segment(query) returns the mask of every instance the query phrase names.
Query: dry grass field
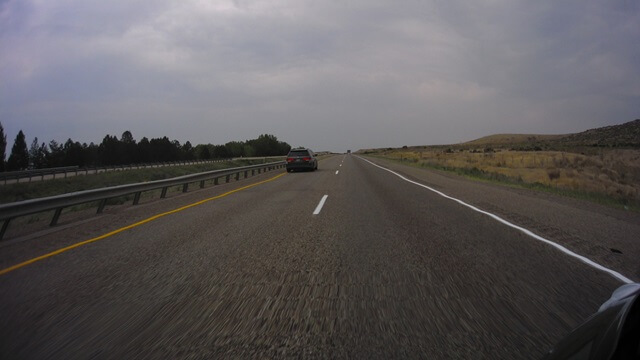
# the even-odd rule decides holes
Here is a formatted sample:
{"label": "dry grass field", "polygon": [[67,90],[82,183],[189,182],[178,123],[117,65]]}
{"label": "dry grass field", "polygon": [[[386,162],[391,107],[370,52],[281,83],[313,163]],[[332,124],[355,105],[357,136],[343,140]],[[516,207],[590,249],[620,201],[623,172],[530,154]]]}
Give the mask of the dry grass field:
{"label": "dry grass field", "polygon": [[[498,181],[528,185],[556,190],[566,190],[567,193],[599,196],[611,199],[615,203],[640,208],[640,136],[637,131],[640,127],[640,119],[617,127],[600,128],[607,130],[600,132],[596,129],[577,134],[561,135],[522,135],[514,134],[490,136],[466,143],[447,146],[431,146],[405,147],[398,149],[376,149],[364,151],[364,153],[405,162],[412,165],[447,170],[467,175]],[[611,145],[615,130],[625,136],[623,144],[619,146]]]}

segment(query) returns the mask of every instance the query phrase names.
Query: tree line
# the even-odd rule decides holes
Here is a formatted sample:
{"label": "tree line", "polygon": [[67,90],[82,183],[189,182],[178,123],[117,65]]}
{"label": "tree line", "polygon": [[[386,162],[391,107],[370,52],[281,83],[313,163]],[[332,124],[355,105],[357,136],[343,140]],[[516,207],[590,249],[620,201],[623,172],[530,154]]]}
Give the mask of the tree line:
{"label": "tree line", "polygon": [[275,156],[286,155],[291,148],[289,144],[279,141],[275,135],[264,134],[255,139],[243,141],[232,141],[223,145],[201,144],[194,146],[188,141],[183,144],[176,140],[171,140],[167,137],[149,139],[145,136],[137,142],[130,131],[125,131],[119,139],[115,136],[106,135],[100,144],[82,143],[69,139],[62,144],[52,139],[48,144],[44,142],[40,143],[37,136],[28,147],[22,130],[20,130],[15,139],[8,158],[5,162],[7,141],[1,122],[0,124],[0,171],[16,171],[20,170],[69,166],[89,167],[182,161],[220,159],[242,157],[267,156]]}

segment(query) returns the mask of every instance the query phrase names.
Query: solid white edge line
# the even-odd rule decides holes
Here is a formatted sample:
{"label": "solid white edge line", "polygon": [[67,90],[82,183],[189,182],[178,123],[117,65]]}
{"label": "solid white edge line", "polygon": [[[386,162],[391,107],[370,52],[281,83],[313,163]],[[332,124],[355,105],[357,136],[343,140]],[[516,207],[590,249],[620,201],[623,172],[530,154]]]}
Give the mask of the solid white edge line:
{"label": "solid white edge line", "polygon": [[339,171],[338,169],[335,173],[335,175],[338,175]]}
{"label": "solid white edge line", "polygon": [[322,198],[319,203],[315,209],[313,213],[313,215],[318,215],[321,211],[324,204],[328,197],[329,196],[325,194]]}
{"label": "solid white edge line", "polygon": [[573,257],[594,268],[607,273],[621,281],[628,284],[634,282],[620,273],[605,267],[583,256],[573,252],[565,247],[545,238],[542,237],[523,227],[516,225],[496,215],[478,208],[463,201],[445,194],[428,186],[422,184],[408,179],[405,177],[391,170],[376,164],[366,159],[356,156],[356,157],[369,163],[372,165],[389,172],[397,176],[403,180],[429,190],[441,196],[454,201],[475,211],[486,215],[508,226],[520,231],[533,238],[552,246],[566,254]]}

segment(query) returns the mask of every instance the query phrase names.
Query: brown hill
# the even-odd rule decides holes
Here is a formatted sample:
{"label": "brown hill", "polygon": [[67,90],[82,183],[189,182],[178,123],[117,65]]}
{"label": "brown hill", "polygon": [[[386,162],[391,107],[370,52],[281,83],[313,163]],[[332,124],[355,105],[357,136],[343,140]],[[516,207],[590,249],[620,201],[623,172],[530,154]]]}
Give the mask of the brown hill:
{"label": "brown hill", "polygon": [[[487,136],[467,142],[449,145],[413,146],[404,148],[412,149],[425,148],[475,149],[480,150],[489,148],[519,150],[549,150],[591,152],[590,148],[596,148],[600,147],[636,149],[640,148],[640,118],[626,123],[587,130],[579,133],[559,135],[521,134],[499,134]],[[360,149],[358,153],[371,153],[394,150],[391,148],[385,149]]]}
{"label": "brown hill", "polygon": [[460,144],[457,146],[486,147],[513,147],[518,148],[534,146],[545,148],[588,147],[636,148],[640,148],[640,118],[623,124],[603,127],[587,130],[579,133],[560,135],[513,134],[500,134],[487,136],[471,141]]}
{"label": "brown hill", "polygon": [[461,145],[477,146],[496,145],[515,145],[536,144],[544,141],[555,140],[563,137],[565,135],[550,135],[528,134],[496,134],[494,135],[486,136],[481,138],[460,144]]}
{"label": "brown hill", "polygon": [[640,119],[638,119],[622,124],[592,129],[579,133],[566,135],[559,140],[563,143],[573,145],[611,147],[631,147],[636,148],[640,147]]}

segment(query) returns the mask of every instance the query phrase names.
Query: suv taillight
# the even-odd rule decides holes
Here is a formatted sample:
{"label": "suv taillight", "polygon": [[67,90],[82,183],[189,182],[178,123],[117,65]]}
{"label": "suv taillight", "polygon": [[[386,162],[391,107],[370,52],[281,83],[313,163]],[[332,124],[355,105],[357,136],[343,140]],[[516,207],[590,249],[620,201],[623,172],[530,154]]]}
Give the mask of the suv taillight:
{"label": "suv taillight", "polygon": [[301,160],[305,161],[309,161],[312,159],[309,157],[305,157]]}
{"label": "suv taillight", "polygon": [[289,163],[294,161],[296,159],[292,158],[287,158],[286,162],[287,161]]}

